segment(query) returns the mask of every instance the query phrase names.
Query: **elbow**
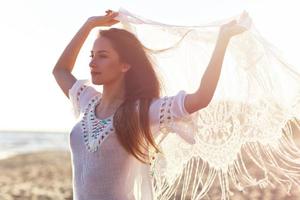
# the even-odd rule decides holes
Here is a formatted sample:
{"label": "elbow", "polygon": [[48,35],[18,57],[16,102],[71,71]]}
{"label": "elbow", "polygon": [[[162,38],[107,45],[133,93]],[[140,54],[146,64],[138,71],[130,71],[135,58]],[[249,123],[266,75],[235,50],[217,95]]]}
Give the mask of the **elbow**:
{"label": "elbow", "polygon": [[208,98],[210,99],[204,100],[203,105],[204,103],[204,107],[207,107],[210,103],[212,99],[213,98]]}
{"label": "elbow", "polygon": [[213,98],[208,98],[210,99],[203,99],[202,103],[201,107],[202,105],[202,109],[203,108],[207,107],[210,103],[212,99]]}
{"label": "elbow", "polygon": [[210,101],[204,101],[203,103],[202,101],[198,107],[198,110],[203,109],[207,107],[209,105]]}
{"label": "elbow", "polygon": [[198,100],[199,98],[198,104],[199,102],[198,107],[203,108],[207,107],[210,103],[212,99],[213,96],[209,95],[201,95],[204,93],[202,93],[200,94]]}
{"label": "elbow", "polygon": [[52,69],[52,73],[54,76],[57,72],[58,70],[55,66],[53,70]]}
{"label": "elbow", "polygon": [[53,71],[52,69],[52,74],[54,75],[63,71],[65,69],[59,69],[61,68],[54,67]]}
{"label": "elbow", "polygon": [[211,99],[207,100],[209,99],[200,99],[202,100],[198,101],[198,103],[196,107],[196,110],[200,110],[205,108],[208,107],[209,103],[210,105]]}

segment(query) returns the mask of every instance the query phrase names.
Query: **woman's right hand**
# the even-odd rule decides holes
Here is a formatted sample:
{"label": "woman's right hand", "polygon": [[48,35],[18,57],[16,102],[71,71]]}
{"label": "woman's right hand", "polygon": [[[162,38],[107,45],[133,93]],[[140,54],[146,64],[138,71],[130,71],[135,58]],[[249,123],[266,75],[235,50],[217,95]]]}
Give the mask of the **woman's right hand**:
{"label": "woman's right hand", "polygon": [[107,10],[105,16],[93,16],[88,18],[88,23],[90,23],[93,27],[102,26],[111,26],[119,22],[118,20],[112,19],[118,15],[118,12],[115,12],[111,10]]}

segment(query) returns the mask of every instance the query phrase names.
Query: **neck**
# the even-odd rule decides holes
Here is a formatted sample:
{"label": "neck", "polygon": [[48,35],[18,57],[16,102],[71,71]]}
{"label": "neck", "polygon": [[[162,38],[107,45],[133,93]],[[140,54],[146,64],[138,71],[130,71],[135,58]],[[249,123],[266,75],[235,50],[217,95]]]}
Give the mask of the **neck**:
{"label": "neck", "polygon": [[107,110],[113,108],[120,105],[124,100],[124,94],[123,79],[120,79],[116,81],[109,84],[107,84],[103,85],[103,91],[101,99],[101,107],[103,110]]}

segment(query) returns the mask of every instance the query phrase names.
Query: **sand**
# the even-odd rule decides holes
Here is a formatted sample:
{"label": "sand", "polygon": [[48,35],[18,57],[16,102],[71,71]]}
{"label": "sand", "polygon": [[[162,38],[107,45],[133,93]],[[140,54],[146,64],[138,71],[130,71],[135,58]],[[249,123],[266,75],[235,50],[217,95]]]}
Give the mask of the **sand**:
{"label": "sand", "polygon": [[[19,200],[62,200],[72,200],[72,179],[70,157],[69,152],[63,152],[57,151],[55,152],[43,152],[19,155],[6,159],[0,161],[0,200],[10,200],[14,199]],[[300,192],[294,188],[293,189],[290,196],[285,193],[284,188],[278,185],[276,188],[265,188],[267,189],[254,188],[250,189],[246,195],[236,191],[234,195],[231,199],[234,200],[246,200],[250,199],[257,200],[261,199],[266,200],[286,199],[293,200],[300,199]],[[219,199],[220,195],[218,188],[213,188],[206,199]]]}
{"label": "sand", "polygon": [[[70,156],[70,152],[64,151],[55,151],[47,152],[30,153],[16,156],[6,159],[0,161],[0,200],[10,200],[14,199],[19,200],[55,200],[72,200],[72,173]],[[289,196],[281,185],[276,185],[275,188],[268,187],[263,189],[256,187],[251,188],[244,194],[234,189],[234,194],[231,199],[234,200],[260,200],[258,199],[267,200],[293,200],[300,199],[300,188],[293,187]],[[220,192],[218,187],[213,187],[205,199],[220,199]],[[297,133],[294,141],[297,143],[298,147],[300,147],[300,133]],[[247,167],[252,168],[251,163]],[[254,170],[252,173],[260,173]]]}
{"label": "sand", "polygon": [[72,174],[70,159],[70,153],[62,151],[55,151],[51,152],[45,152],[31,153],[19,155],[2,160],[0,160],[0,200],[10,200],[14,199],[19,200],[47,200],[51,199],[62,200],[72,200]]}

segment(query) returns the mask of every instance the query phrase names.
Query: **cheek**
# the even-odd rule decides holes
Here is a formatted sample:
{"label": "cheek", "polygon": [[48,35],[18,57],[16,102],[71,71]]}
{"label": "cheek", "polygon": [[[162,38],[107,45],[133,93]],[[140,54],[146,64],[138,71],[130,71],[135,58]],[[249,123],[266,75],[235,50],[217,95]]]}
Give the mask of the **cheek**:
{"label": "cheek", "polygon": [[119,66],[118,62],[114,61],[116,60],[110,59],[105,59],[101,61],[102,63],[100,64],[104,67],[102,68],[104,72],[113,73],[115,73],[119,71]]}
{"label": "cheek", "polygon": [[99,59],[97,60],[96,61],[96,65],[100,67],[101,68],[106,68],[110,66],[111,64],[112,66],[112,61],[109,59]]}
{"label": "cheek", "polygon": [[97,61],[99,62],[97,66],[99,67],[99,71],[101,71],[102,75],[101,77],[105,80],[108,80],[115,79],[120,75],[120,71],[118,62],[115,61],[111,59],[104,59]]}

